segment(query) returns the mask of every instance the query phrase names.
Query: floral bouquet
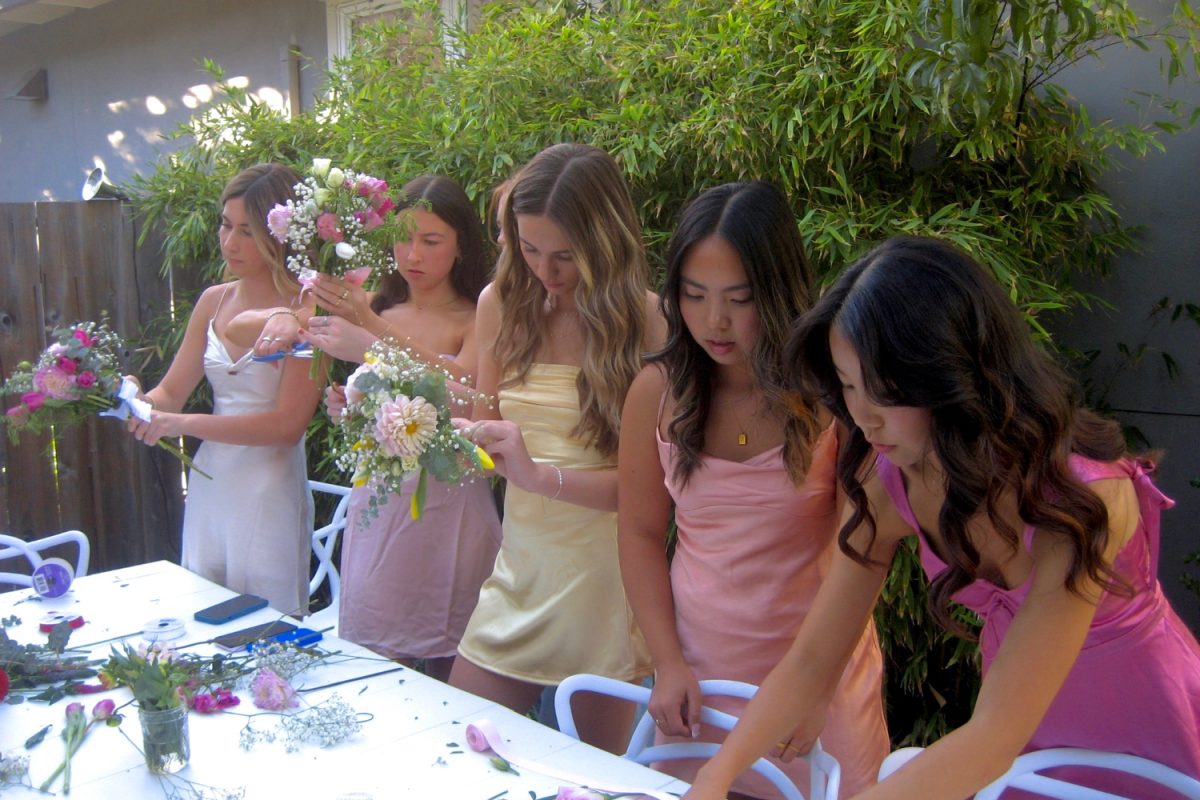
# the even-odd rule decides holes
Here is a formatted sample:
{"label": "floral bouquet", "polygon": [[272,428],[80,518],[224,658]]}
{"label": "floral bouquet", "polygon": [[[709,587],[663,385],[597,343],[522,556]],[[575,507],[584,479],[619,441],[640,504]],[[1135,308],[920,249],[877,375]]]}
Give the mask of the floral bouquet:
{"label": "floral bouquet", "polygon": [[346,379],[346,403],[341,419],[342,440],[334,447],[338,467],[352,473],[355,487],[370,482],[375,490],[365,512],[374,516],[389,494],[399,492],[404,480],[414,474],[420,475],[409,506],[414,519],[419,518],[424,507],[427,475],[446,483],[458,483],[495,467],[485,451],[463,437],[451,423],[451,405],[466,405],[471,401],[452,395],[446,383],[454,379],[448,373],[418,360],[408,350],[377,341],[366,354],[365,361]]}
{"label": "floral bouquet", "polygon": [[[20,395],[20,404],[7,409],[4,419],[10,441],[15,443],[21,431],[39,432],[53,426],[76,424],[94,414],[125,419],[131,414],[148,421],[150,405],[137,397],[138,385],[121,377],[120,360],[126,349],[122,339],[103,322],[84,321],[73,326],[53,329],[54,342],[42,352],[35,364],[20,362],[3,387],[3,394]],[[190,457],[167,441],[160,439],[158,444],[193,469]]]}
{"label": "floral bouquet", "polygon": [[397,220],[387,183],[380,179],[331,166],[330,159],[316,158],[307,177],[294,186],[295,199],[275,206],[268,214],[267,225],[275,239],[291,248],[286,265],[307,286],[318,271],[337,276],[361,285],[373,271],[387,272],[396,269],[390,247],[397,238]]}

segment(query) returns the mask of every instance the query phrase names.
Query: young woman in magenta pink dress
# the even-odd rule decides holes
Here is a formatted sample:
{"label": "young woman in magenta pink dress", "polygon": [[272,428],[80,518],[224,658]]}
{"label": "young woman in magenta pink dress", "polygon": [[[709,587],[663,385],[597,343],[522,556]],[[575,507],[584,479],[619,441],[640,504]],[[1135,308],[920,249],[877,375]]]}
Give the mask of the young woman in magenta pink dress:
{"label": "young woman in magenta pink dress", "polygon": [[[669,247],[661,306],[668,323],[667,343],[635,380],[624,407],[619,458],[619,547],[624,586],[655,660],[655,682],[649,707],[659,726],[659,739],[722,741],[723,732],[699,725],[699,679],[730,679],[759,684],[786,652],[813,601],[836,549],[837,497],[835,474],[837,433],[827,412],[790,404],[780,384],[783,347],[791,322],[809,307],[810,274],[793,214],[781,192],[765,182],[727,184],[705,191],[685,209]],[[843,764],[843,785],[854,792],[872,784],[889,746],[881,694],[882,660],[874,629],[867,626],[833,699],[822,735],[823,747]],[[744,796],[778,798],[778,792],[759,776],[745,774],[735,787]],[[801,788],[809,785],[807,764],[799,760],[780,765]],[[678,538],[669,568],[664,543],[673,506]],[[672,762],[661,767],[690,781],[695,764]],[[712,698],[706,702],[739,715],[746,702]]]}
{"label": "young woman in magenta pink dress", "polygon": [[[839,456],[838,475],[850,501],[835,563],[790,651],[771,674],[718,755],[701,770],[687,800],[724,797],[736,774],[782,740],[803,750],[820,733],[832,688],[870,615],[896,547],[905,536],[917,536],[936,615],[952,626],[946,604],[954,598],[982,617],[983,684],[970,720],[922,752],[891,776],[855,797],[954,800],[970,796],[1003,774],[1021,752],[1055,747],[1080,747],[1142,755],[1193,776],[1200,775],[1200,647],[1166,601],[1156,578],[1160,512],[1172,504],[1151,483],[1149,462],[1128,454],[1118,425],[1078,406],[1069,380],[1033,342],[1021,316],[1001,286],[967,255],[936,239],[891,239],[849,268],[799,324],[789,344],[787,362],[802,390],[823,400],[851,430]],[[1129,797],[1159,797],[1155,790],[1117,773],[1075,769],[1069,779]]]}

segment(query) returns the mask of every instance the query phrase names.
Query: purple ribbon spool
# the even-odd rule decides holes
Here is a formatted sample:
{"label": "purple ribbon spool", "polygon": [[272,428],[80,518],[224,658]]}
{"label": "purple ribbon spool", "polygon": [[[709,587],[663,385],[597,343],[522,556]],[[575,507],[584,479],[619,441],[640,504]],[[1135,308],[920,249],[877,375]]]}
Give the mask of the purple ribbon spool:
{"label": "purple ribbon spool", "polygon": [[53,558],[46,560],[32,571],[32,584],[36,593],[43,597],[56,598],[65,594],[69,589],[74,577],[73,571],[69,564],[61,559]]}

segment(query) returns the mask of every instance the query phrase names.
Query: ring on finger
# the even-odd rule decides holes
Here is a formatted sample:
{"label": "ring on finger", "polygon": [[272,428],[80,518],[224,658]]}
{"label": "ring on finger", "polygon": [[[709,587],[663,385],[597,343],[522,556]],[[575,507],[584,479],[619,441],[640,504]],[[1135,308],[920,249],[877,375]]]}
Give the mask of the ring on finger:
{"label": "ring on finger", "polygon": [[341,300],[345,300],[348,296],[349,292],[349,290],[343,290],[343,292],[339,295],[339,299]]}

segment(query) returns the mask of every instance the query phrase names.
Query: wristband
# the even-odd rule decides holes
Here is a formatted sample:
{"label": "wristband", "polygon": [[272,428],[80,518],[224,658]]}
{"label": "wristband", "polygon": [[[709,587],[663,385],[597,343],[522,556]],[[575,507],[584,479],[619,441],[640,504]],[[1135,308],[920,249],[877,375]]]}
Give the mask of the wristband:
{"label": "wristband", "polygon": [[268,314],[264,322],[264,327],[273,317],[280,315],[288,315],[293,317],[299,323],[300,321],[298,315],[293,311],[289,309],[284,309],[280,310],[276,310]]}
{"label": "wristband", "polygon": [[551,468],[555,471],[557,478],[557,488],[553,495],[549,499],[553,501],[558,499],[563,489],[563,474],[560,468],[554,464],[550,464]]}

